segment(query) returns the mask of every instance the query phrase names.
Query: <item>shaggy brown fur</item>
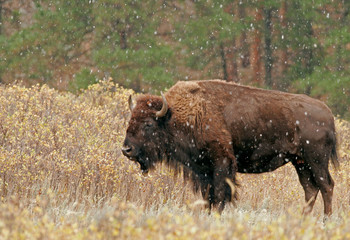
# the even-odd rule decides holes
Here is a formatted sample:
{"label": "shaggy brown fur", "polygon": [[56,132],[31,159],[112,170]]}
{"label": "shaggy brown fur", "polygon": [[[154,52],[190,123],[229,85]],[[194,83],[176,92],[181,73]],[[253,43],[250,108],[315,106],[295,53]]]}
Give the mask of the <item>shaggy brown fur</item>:
{"label": "shaggy brown fur", "polygon": [[186,177],[192,180],[196,190],[200,189],[204,198],[210,202],[209,206],[217,206],[219,211],[223,210],[225,203],[232,200],[236,195],[231,192],[230,182],[237,184],[235,178],[236,172],[249,173],[258,173],[271,171],[291,161],[296,169],[301,183],[305,191],[305,199],[309,204],[305,211],[310,212],[315,201],[318,191],[321,191],[324,200],[325,214],[330,214],[334,183],[328,171],[328,159],[332,158],[334,165],[338,165],[336,153],[336,142],[333,116],[326,105],[319,101],[303,95],[291,94],[242,86],[218,80],[202,81],[178,82],[165,95],[169,108],[166,115],[159,119],[154,114],[162,108],[162,99],[156,96],[148,95],[139,97],[135,108],[132,113],[123,149],[124,154],[131,159],[139,162],[142,170],[147,171],[157,162],[165,160],[171,165],[177,168],[181,165]]}

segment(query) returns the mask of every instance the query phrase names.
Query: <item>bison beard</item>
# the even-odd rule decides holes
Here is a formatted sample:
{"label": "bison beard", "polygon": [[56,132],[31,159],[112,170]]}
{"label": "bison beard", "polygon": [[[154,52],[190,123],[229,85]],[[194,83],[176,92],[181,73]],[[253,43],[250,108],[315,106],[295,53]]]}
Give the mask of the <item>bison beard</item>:
{"label": "bison beard", "polygon": [[138,162],[143,172],[153,169],[157,162],[165,161],[179,171],[183,170],[185,178],[192,180],[195,192],[200,190],[204,199],[209,201],[209,208],[216,207],[219,212],[223,210],[226,203],[236,199],[236,193],[233,186],[237,185],[236,178],[236,172],[247,173],[258,173],[272,171],[289,162],[295,166],[300,182],[304,189],[307,206],[304,210],[305,213],[310,213],[320,190],[324,201],[324,211],[327,216],[332,212],[331,206],[334,183],[328,171],[329,158],[332,158],[334,165],[338,165],[336,153],[336,143],[333,117],[329,109],[321,102],[303,95],[290,94],[241,86],[235,84],[217,80],[205,81],[177,82],[166,94],[161,97],[150,95],[139,96],[135,106],[130,99],[129,103],[132,113],[122,151],[129,159]]}

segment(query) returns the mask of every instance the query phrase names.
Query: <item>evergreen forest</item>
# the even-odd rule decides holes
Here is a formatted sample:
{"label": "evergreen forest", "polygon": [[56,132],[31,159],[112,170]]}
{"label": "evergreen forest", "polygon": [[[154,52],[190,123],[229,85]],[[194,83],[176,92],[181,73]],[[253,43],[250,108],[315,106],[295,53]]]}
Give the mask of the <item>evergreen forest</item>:
{"label": "evergreen forest", "polygon": [[350,93],[350,0],[244,0],[236,1],[198,0],[150,1],[128,0],[0,0],[0,84],[19,83],[29,86],[46,84],[59,90],[67,90],[77,93],[102,79],[112,79],[121,86],[133,89],[137,92],[146,92],[157,93],[164,88],[168,88],[179,80],[216,79],[224,79],[242,84],[297,93],[303,93],[322,100],[328,104],[336,116],[349,119]]}

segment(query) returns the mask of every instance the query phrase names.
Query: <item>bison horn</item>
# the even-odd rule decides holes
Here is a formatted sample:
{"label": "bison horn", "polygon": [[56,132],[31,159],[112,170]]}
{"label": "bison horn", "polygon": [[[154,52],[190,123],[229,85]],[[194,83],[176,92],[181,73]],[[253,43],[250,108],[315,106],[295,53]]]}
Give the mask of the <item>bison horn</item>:
{"label": "bison horn", "polygon": [[130,111],[133,111],[134,107],[135,107],[133,103],[132,96],[133,95],[130,95],[128,101]]}
{"label": "bison horn", "polygon": [[163,99],[163,105],[161,110],[157,112],[156,111],[156,116],[159,118],[164,117],[168,110],[168,104],[165,97],[161,91],[162,101]]}

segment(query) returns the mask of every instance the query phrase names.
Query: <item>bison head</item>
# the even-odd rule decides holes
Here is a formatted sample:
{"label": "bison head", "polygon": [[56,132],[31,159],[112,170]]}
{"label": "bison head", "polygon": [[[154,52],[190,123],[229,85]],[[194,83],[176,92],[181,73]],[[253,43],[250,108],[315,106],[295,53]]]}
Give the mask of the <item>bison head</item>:
{"label": "bison head", "polygon": [[122,149],[123,154],[131,160],[138,162],[143,173],[146,173],[154,167],[155,163],[159,162],[165,157],[166,151],[165,151],[168,140],[167,124],[170,118],[171,113],[163,93],[161,98],[157,96],[147,95],[141,96],[138,98],[135,107],[130,96],[129,101],[129,105],[131,112],[131,117]]}

